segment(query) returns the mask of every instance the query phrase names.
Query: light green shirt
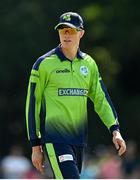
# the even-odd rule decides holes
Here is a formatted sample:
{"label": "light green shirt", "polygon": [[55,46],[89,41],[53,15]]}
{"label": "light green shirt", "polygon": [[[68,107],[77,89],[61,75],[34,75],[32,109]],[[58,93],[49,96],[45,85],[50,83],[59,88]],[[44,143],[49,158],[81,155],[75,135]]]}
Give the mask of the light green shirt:
{"label": "light green shirt", "polygon": [[26,119],[27,125],[28,137],[31,142],[33,146],[42,143],[64,143],[76,145],[80,146],[85,144],[86,140],[87,130],[87,99],[88,97],[93,101],[95,110],[105,125],[109,128],[113,125],[118,123],[117,120],[117,116],[108,94],[106,89],[99,74],[97,66],[94,60],[88,55],[78,50],[76,58],[71,61],[66,58],[62,52],[59,46],[54,49],[48,53],[42,56],[37,60],[33,66],[30,77],[29,82],[27,98],[26,105]]}

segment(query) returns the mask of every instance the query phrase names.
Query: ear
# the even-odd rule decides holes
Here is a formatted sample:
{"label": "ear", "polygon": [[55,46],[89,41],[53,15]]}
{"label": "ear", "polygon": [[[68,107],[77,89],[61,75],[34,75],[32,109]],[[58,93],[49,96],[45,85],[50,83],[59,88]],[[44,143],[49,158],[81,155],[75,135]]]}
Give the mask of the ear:
{"label": "ear", "polygon": [[82,38],[85,32],[83,29],[81,32],[80,30],[80,38]]}

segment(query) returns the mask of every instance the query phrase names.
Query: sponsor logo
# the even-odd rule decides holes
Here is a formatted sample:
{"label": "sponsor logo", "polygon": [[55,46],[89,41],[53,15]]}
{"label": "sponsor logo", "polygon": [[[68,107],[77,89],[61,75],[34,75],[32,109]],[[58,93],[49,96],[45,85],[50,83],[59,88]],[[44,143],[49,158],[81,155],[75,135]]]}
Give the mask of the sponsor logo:
{"label": "sponsor logo", "polygon": [[71,71],[68,69],[65,69],[61,70],[56,70],[56,73],[69,73]]}
{"label": "sponsor logo", "polygon": [[88,71],[89,71],[87,67],[85,66],[81,66],[80,69],[81,74],[86,75],[84,76],[88,75]]}
{"label": "sponsor logo", "polygon": [[58,156],[59,160],[59,162],[69,161],[73,161],[73,156],[70,154],[63,154],[65,155]]}
{"label": "sponsor logo", "polygon": [[58,95],[61,96],[87,96],[88,90],[87,89],[73,88],[59,88],[58,91]]}

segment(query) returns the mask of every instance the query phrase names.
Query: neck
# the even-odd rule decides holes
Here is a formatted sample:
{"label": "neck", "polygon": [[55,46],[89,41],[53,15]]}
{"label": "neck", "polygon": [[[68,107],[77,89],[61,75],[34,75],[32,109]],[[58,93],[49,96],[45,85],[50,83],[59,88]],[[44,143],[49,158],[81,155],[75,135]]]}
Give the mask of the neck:
{"label": "neck", "polygon": [[68,48],[64,48],[62,45],[61,47],[62,51],[65,56],[70,60],[72,61],[72,60],[76,57],[78,48],[70,48],[72,49]]}

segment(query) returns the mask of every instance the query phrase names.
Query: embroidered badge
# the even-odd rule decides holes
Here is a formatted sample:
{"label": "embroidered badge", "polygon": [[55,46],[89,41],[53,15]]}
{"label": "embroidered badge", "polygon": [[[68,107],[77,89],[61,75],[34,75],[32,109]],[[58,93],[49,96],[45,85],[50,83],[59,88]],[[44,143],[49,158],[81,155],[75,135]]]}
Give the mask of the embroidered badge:
{"label": "embroidered badge", "polygon": [[81,74],[86,75],[84,76],[88,75],[88,68],[85,66],[81,66],[80,69]]}
{"label": "embroidered badge", "polygon": [[70,21],[71,20],[71,16],[68,14],[64,16],[63,19],[67,21]]}

